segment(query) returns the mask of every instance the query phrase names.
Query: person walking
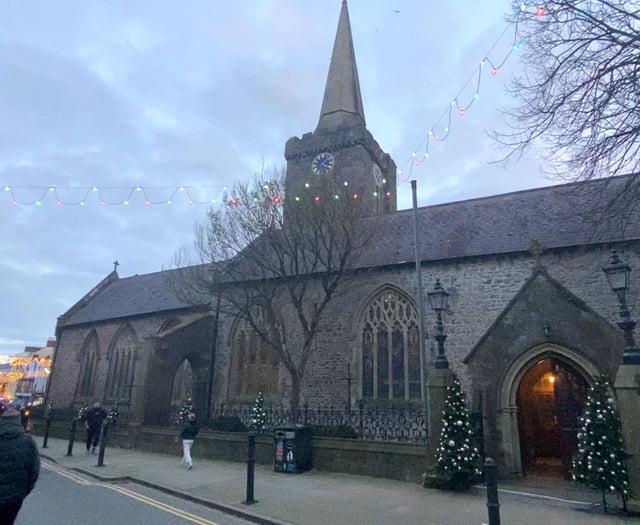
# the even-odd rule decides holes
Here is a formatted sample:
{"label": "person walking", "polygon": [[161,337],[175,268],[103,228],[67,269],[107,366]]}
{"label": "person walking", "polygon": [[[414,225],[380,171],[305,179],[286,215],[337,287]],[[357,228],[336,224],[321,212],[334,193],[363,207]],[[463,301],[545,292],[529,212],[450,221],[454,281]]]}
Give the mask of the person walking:
{"label": "person walking", "polygon": [[19,412],[21,417],[21,423],[24,428],[26,432],[30,433],[32,429],[32,423],[29,416],[31,411],[30,407],[26,406],[21,408]]}
{"label": "person walking", "polygon": [[102,425],[107,416],[106,411],[101,406],[101,401],[95,401],[92,408],[87,411],[85,421],[85,426],[87,434],[86,443],[86,447],[87,453],[95,453],[95,449],[99,442]]}
{"label": "person walking", "polygon": [[192,470],[192,463],[191,450],[196,436],[199,430],[199,426],[197,422],[195,413],[189,413],[181,431],[180,435],[183,445],[183,456],[181,461],[181,465],[185,466],[187,470]]}
{"label": "person walking", "polygon": [[37,447],[31,436],[27,434],[21,423],[19,412],[8,405],[0,402],[0,525],[13,525],[24,500],[34,487],[39,475],[40,461]]}

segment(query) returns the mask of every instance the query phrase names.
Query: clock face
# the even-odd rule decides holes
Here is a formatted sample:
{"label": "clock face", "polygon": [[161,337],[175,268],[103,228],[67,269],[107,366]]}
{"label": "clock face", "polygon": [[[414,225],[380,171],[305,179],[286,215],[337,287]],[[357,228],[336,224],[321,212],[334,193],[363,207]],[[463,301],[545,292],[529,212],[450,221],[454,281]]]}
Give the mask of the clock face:
{"label": "clock face", "polygon": [[335,160],[333,156],[329,152],[325,152],[316,156],[313,160],[311,166],[313,173],[317,175],[324,174],[329,172],[333,169]]}

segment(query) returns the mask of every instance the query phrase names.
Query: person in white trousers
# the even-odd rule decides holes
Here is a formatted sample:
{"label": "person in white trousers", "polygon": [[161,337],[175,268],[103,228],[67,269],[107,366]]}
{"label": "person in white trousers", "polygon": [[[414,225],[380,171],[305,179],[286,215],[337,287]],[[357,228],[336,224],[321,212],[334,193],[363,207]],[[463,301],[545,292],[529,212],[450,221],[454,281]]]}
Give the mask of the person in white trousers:
{"label": "person in white trousers", "polygon": [[183,456],[181,461],[181,465],[185,466],[187,470],[192,470],[192,463],[191,450],[196,436],[199,430],[199,426],[197,422],[195,413],[191,412],[187,417],[187,419],[184,423],[180,436],[183,444]]}

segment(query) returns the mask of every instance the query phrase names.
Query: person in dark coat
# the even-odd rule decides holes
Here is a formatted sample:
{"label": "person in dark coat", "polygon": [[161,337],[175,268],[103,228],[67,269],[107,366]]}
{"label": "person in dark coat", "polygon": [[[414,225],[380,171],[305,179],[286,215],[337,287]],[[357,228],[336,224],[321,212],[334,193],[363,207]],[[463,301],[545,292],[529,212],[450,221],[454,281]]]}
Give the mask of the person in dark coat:
{"label": "person in dark coat", "polygon": [[95,449],[99,442],[102,425],[107,416],[106,411],[101,406],[100,401],[95,401],[92,408],[86,412],[85,427],[87,432],[86,447],[87,452],[95,453]]}
{"label": "person in dark coat", "polygon": [[9,525],[13,524],[25,498],[33,489],[39,475],[40,461],[37,447],[31,436],[27,434],[21,423],[20,413],[8,405],[0,402],[0,525]]}
{"label": "person in dark coat", "polygon": [[191,470],[192,466],[191,448],[192,448],[195,438],[199,430],[199,426],[196,420],[195,413],[192,412],[188,414],[187,419],[184,423],[180,436],[182,438],[183,448],[183,457],[180,464],[185,466],[187,470]]}
{"label": "person in dark coat", "polygon": [[21,423],[27,432],[31,432],[32,426],[32,424],[29,418],[30,416],[30,411],[31,411],[30,407],[24,407],[20,409]]}

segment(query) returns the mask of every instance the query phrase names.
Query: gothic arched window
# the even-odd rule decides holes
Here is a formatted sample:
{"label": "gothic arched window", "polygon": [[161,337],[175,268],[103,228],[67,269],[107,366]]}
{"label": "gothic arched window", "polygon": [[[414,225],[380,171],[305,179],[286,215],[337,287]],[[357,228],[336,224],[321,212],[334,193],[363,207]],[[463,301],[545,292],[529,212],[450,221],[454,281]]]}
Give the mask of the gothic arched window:
{"label": "gothic arched window", "polygon": [[266,396],[278,394],[278,385],[280,357],[276,349],[261,338],[247,322],[240,322],[232,342],[232,369],[231,382],[229,390],[231,397],[254,399],[258,392],[262,392]]}
{"label": "gothic arched window", "polygon": [[79,371],[79,380],[76,386],[76,395],[82,398],[86,398],[94,396],[95,382],[98,358],[98,336],[94,329],[86,338],[79,355],[79,360],[80,364]]}
{"label": "gothic arched window", "polygon": [[187,398],[188,397],[193,395],[193,370],[190,362],[185,358],[178,366],[175,373],[173,383],[171,397],[171,405],[174,407],[180,407]]}
{"label": "gothic arched window", "polygon": [[408,400],[421,399],[421,372],[417,312],[408,297],[388,287],[374,297],[365,310],[362,336],[361,377],[362,395],[363,399]]}
{"label": "gothic arched window", "polygon": [[105,396],[107,400],[127,403],[130,402],[134,373],[136,354],[137,339],[134,331],[129,325],[125,325],[119,331],[115,338],[107,357],[108,361],[108,366]]}

